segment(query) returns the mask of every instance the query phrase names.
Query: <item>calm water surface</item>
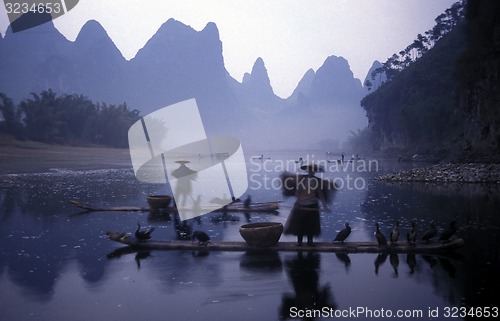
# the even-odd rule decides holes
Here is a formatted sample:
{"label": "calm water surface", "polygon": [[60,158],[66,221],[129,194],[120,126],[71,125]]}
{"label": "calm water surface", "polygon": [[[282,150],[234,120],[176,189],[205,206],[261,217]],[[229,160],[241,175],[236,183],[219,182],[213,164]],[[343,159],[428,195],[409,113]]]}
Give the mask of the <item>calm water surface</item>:
{"label": "calm water surface", "polygon": [[[179,239],[194,230],[204,230],[215,240],[241,240],[238,227],[247,222],[272,221],[285,222],[294,200],[282,196],[276,179],[281,169],[296,170],[299,153],[271,153],[265,162],[248,159],[247,166],[250,181],[248,191],[255,201],[283,200],[278,214],[255,213],[249,217],[236,213],[224,218],[216,213],[205,215],[198,220],[180,222],[170,215],[129,212],[84,213],[67,203],[69,198],[99,205],[146,205],[146,195],[170,192],[165,186],[138,183],[130,169],[81,171],[55,170],[48,173],[7,175],[0,177],[0,309],[3,320],[194,320],[271,320],[288,319],[314,308],[332,313],[358,309],[367,311],[350,319],[371,320],[383,313],[406,312],[408,317],[395,318],[403,320],[443,320],[448,308],[500,306],[497,293],[499,284],[500,194],[498,186],[463,185],[390,184],[373,180],[374,176],[409,166],[378,159],[377,167],[349,169],[330,167],[324,175],[344,185],[333,200],[332,213],[322,213],[322,234],[318,241],[331,241],[347,220],[354,230],[347,241],[372,241],[375,223],[380,222],[383,231],[387,236],[395,219],[400,219],[403,238],[412,219],[416,221],[420,236],[433,219],[442,230],[454,218],[460,225],[459,235],[466,240],[466,248],[446,256],[418,255],[398,255],[272,252],[268,253],[164,251],[131,252],[103,236],[108,229],[133,233],[136,222],[155,227],[154,237],[160,239]],[[314,160],[336,159],[332,156],[317,152]],[[295,241],[292,236],[282,236],[281,241]],[[429,309],[439,316],[430,319]]]}

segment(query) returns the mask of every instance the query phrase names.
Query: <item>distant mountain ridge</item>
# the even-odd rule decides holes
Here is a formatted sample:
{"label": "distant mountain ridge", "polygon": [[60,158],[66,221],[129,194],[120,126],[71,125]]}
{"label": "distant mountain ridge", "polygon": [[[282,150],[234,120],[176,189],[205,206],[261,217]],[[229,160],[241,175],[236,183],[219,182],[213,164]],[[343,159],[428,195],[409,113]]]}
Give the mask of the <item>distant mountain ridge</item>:
{"label": "distant mountain ridge", "polygon": [[[173,19],[168,19],[129,62],[125,59],[105,30],[97,21],[88,21],[82,28],[74,42],[67,40],[50,22],[15,34],[9,29],[4,38],[0,39],[0,91],[17,101],[28,98],[30,92],[38,92],[51,88],[55,93],[82,94],[95,101],[117,104],[125,102],[132,108],[138,109],[144,115],[164,106],[187,99],[196,98],[208,131],[215,133],[234,133],[248,136],[265,130],[269,131],[269,126],[276,126],[286,131],[287,125],[281,122],[283,114],[288,114],[288,124],[300,125],[306,130],[313,130],[338,122],[337,128],[348,126],[334,139],[342,141],[351,129],[363,128],[367,123],[359,104],[364,92],[361,82],[353,76],[347,61],[343,57],[330,56],[316,72],[308,70],[290,98],[282,99],[274,94],[263,58],[257,58],[250,73],[246,73],[241,83],[230,76],[224,65],[222,47],[217,26],[210,22],[199,32]],[[311,107],[324,116],[338,109],[354,112],[357,116],[348,125],[337,119],[321,120],[310,118],[316,125],[301,125],[306,120],[301,112]],[[222,114],[227,125],[223,128],[218,124]]]}

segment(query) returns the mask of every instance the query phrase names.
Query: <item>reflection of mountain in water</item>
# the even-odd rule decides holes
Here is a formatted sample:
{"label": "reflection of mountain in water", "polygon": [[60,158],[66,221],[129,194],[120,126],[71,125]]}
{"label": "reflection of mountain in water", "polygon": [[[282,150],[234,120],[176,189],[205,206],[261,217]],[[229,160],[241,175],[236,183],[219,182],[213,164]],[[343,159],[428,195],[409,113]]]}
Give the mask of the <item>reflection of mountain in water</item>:
{"label": "reflection of mountain in water", "polygon": [[[385,304],[388,290],[405,294],[408,287],[418,289],[410,298],[400,295],[395,305],[405,306],[430,301],[439,301],[443,304],[458,306],[463,302],[467,304],[494,304],[499,267],[498,246],[500,242],[495,208],[499,207],[499,196],[490,186],[492,193],[468,192],[466,186],[455,195],[418,187],[389,185],[381,182],[371,182],[359,214],[368,225],[380,220],[386,228],[399,216],[403,235],[410,218],[415,218],[421,232],[428,219],[435,219],[440,227],[452,216],[444,209],[451,203],[467,246],[459,252],[462,256],[399,255],[391,260],[389,256],[380,257],[376,254],[352,254],[343,256],[327,253],[309,255],[305,253],[268,253],[264,255],[234,252],[192,253],[188,251],[154,251],[149,254],[125,250],[116,251],[118,246],[102,235],[109,230],[120,230],[132,234],[138,222],[156,227],[154,238],[176,239],[175,218],[161,219],[162,213],[149,214],[129,213],[77,213],[75,208],[66,203],[68,198],[78,196],[82,201],[113,205],[146,203],[145,195],[162,193],[165,187],[138,183],[129,170],[20,175],[3,177],[0,186],[1,234],[0,281],[21,291],[13,291],[12,299],[32,308],[35,300],[45,305],[59,304],[60,296],[70,291],[77,302],[93,301],[94,297],[113,302],[127,300],[132,296],[140,307],[154,302],[160,306],[186,302],[204,313],[212,308],[236,310],[254,308],[248,314],[263,319],[275,318],[283,304],[298,301],[307,292],[314,296],[302,302],[323,302],[339,309],[356,300],[366,305]],[[204,216],[198,221],[189,221],[191,229],[207,231],[214,240],[233,240],[240,236],[237,231],[244,220],[233,222],[218,222]],[[285,217],[259,215],[251,220],[279,220]],[[311,284],[303,285],[299,279],[309,280]],[[180,304],[176,312],[179,317],[183,309]],[[394,268],[397,263],[397,279]]]}

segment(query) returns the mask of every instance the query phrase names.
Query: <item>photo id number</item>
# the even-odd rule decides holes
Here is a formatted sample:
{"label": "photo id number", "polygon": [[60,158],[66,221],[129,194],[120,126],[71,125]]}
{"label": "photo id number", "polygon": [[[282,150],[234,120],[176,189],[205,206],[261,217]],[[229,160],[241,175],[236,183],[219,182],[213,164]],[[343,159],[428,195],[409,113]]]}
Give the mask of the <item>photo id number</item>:
{"label": "photo id number", "polygon": [[50,14],[52,13],[57,14],[62,13],[63,9],[60,2],[38,2],[34,3],[20,2],[5,2],[5,7],[8,14],[23,14],[31,12],[32,13],[46,13]]}

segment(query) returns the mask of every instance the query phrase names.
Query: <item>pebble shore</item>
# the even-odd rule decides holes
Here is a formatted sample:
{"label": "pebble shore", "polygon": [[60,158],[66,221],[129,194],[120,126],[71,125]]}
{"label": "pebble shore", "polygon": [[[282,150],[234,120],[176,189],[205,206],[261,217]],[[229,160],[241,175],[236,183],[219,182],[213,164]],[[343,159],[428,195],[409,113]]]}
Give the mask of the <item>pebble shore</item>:
{"label": "pebble shore", "polygon": [[441,164],[420,168],[416,168],[409,170],[392,173],[377,177],[378,180],[396,182],[424,182],[447,183],[455,182],[462,183],[487,183],[500,184],[500,164],[489,164],[469,163],[467,164]]}

